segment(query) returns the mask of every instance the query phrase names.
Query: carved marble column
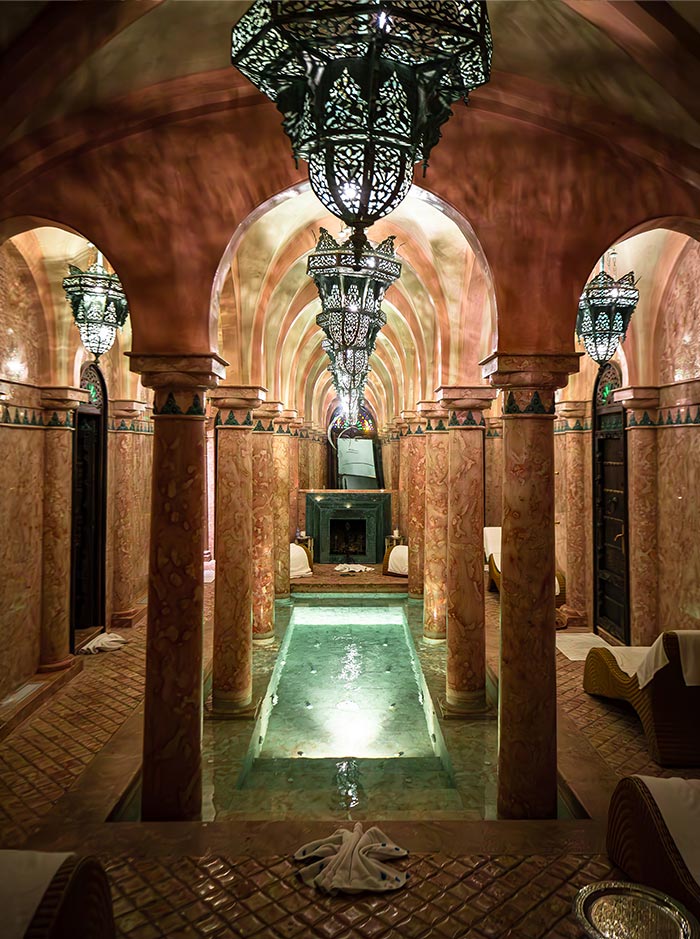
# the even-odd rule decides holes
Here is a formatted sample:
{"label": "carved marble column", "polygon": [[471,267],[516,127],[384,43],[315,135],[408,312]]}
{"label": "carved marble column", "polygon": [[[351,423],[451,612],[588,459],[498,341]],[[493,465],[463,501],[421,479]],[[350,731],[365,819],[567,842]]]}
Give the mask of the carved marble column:
{"label": "carved marble column", "polygon": [[311,431],[311,422],[305,421],[299,431],[299,489],[303,490],[307,490],[311,489],[309,467],[311,442],[309,438]]}
{"label": "carved marble column", "polygon": [[659,400],[659,389],[654,387],[627,387],[613,392],[616,403],[622,403],[626,412],[628,552],[633,562],[628,564],[629,589],[629,620],[631,645],[652,645],[659,633],[658,560],[658,519],[657,428]]}
{"label": "carved marble column", "polygon": [[397,529],[404,534],[401,528],[401,498],[400,477],[401,455],[400,451],[401,441],[400,429],[395,424],[390,428],[390,432],[392,439],[391,458],[392,500],[392,529]]}
{"label": "carved marble column", "polygon": [[425,501],[425,436],[423,427],[425,422],[415,411],[401,413],[407,424],[407,449],[408,479],[406,500],[408,547],[408,597],[414,599],[419,599],[423,597]]}
{"label": "carved marble column", "polygon": [[408,424],[402,418],[395,421],[399,437],[397,449],[399,462],[398,484],[399,522],[398,526],[402,535],[408,541],[408,499],[409,477],[409,461],[410,439],[408,432]]}
{"label": "carved marble column", "polygon": [[214,559],[215,513],[215,502],[216,486],[215,471],[216,435],[214,419],[208,417],[205,426],[206,493],[205,500],[206,509],[205,524],[205,542],[204,561],[210,561]]}
{"label": "carved marble column", "polygon": [[273,457],[275,477],[274,507],[275,517],[275,595],[277,599],[290,597],[290,541],[289,537],[290,521],[289,511],[290,447],[289,423],[296,418],[296,412],[285,411],[278,417],[274,419],[275,429],[273,440]]}
{"label": "carved marble column", "polygon": [[274,636],[274,604],[275,596],[274,581],[275,567],[274,563],[275,523],[274,507],[275,475],[273,452],[274,426],[273,421],[276,411],[267,410],[263,407],[253,413],[254,423],[252,446],[253,493],[252,500],[253,526],[253,580],[252,585],[253,641],[270,642]]}
{"label": "carved marble column", "polygon": [[299,490],[299,465],[300,443],[299,429],[303,426],[303,421],[298,418],[290,423],[289,461],[290,465],[289,494],[289,536],[290,542],[295,539],[297,528],[304,526],[299,526],[298,494]]}
{"label": "carved marble column", "polygon": [[252,700],[252,640],[254,495],[253,490],[253,411],[260,406],[265,394],[263,388],[244,386],[223,386],[212,393],[212,403],[218,412],[216,418],[217,474],[215,551],[217,562],[215,596],[212,697],[212,710],[215,717],[236,714],[250,705]]}
{"label": "carved marble column", "polygon": [[147,476],[143,478],[147,468],[138,460],[139,452],[134,446],[152,430],[151,420],[145,421],[146,403],[132,400],[112,400],[110,404],[110,416],[114,423],[110,438],[115,444],[114,477],[110,484],[110,492],[114,494],[115,508],[112,525],[113,603],[111,626],[114,630],[132,626],[143,614],[143,608],[136,605],[143,595],[145,566],[142,547],[145,533],[143,526],[151,519],[146,514],[146,506],[135,505],[133,499],[134,485],[146,485]]}
{"label": "carved marble column", "polygon": [[503,419],[499,416],[486,416],[485,455],[485,527],[501,527],[502,521],[503,450]]}
{"label": "carved marble column", "polygon": [[60,670],[69,666],[74,659],[70,653],[71,618],[72,501],[74,412],[80,404],[89,400],[89,393],[73,387],[42,388],[41,400],[44,411],[44,467],[43,534],[41,590],[42,594],[39,671],[44,672]]}
{"label": "carved marble column", "polygon": [[445,418],[448,425],[449,451],[448,491],[449,497],[447,556],[447,649],[446,708],[450,713],[465,715],[485,709],[485,634],[483,540],[485,483],[484,478],[484,445],[485,423],[483,411],[489,407],[496,393],[492,388],[479,387],[443,387],[437,390],[437,396],[448,412]]}
{"label": "carved marble column", "polygon": [[555,623],[554,454],[553,438],[554,390],[565,385],[569,374],[578,368],[578,355],[510,355],[495,353],[483,362],[483,373],[493,385],[504,388],[504,457],[501,598],[501,645],[499,683],[499,741],[498,814],[504,818],[555,818],[557,813],[557,775]]}
{"label": "carved marble column", "polygon": [[205,392],[222,377],[225,363],[217,356],[131,356],[131,370],[141,373],[143,385],[155,390],[149,581],[143,754],[142,819],[149,821],[198,820],[201,816],[202,652],[203,632],[203,570],[205,495]]}
{"label": "carved marble column", "polygon": [[449,443],[444,412],[436,402],[420,402],[419,407],[421,416],[426,419],[425,434],[425,470],[424,535],[423,634],[426,639],[437,641],[446,639],[447,630],[447,558]]}
{"label": "carved marble column", "polygon": [[556,507],[556,515],[560,516],[565,538],[566,592],[566,604],[557,610],[557,619],[565,626],[584,626],[587,622],[586,581],[587,556],[586,545],[587,530],[593,525],[592,517],[585,511],[589,501],[585,499],[585,467],[584,444],[586,402],[565,401],[556,405],[558,439],[563,442],[564,463],[559,472],[564,474],[564,479],[558,490],[562,497],[563,504]]}

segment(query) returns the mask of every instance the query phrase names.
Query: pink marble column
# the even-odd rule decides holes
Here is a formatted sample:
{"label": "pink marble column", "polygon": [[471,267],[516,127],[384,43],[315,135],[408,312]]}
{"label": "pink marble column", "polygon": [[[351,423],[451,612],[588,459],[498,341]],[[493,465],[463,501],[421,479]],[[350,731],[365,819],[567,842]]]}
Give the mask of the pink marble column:
{"label": "pink marble column", "polygon": [[484,441],[485,425],[483,410],[489,407],[496,391],[485,387],[445,387],[437,390],[438,397],[450,415],[445,417],[449,430],[449,461],[448,484],[449,502],[447,556],[447,650],[446,705],[451,714],[465,715],[485,708],[485,630],[483,548],[484,496]]}
{"label": "pink marble column", "polygon": [[399,521],[398,526],[403,537],[408,540],[408,504],[410,436],[408,434],[408,425],[405,421],[397,419],[396,424],[399,435],[398,445],[397,449],[399,462],[398,485]]}
{"label": "pink marble column", "polygon": [[303,427],[299,429],[299,489],[304,490],[308,490],[312,488],[310,484],[309,459],[310,457],[310,439],[309,441],[310,426],[309,422],[304,422]]}
{"label": "pink marble column", "polygon": [[276,599],[290,597],[290,557],[289,540],[290,519],[289,514],[290,444],[289,423],[295,418],[282,415],[275,419],[275,433],[273,439],[273,457],[275,477],[274,503],[275,521],[275,575],[274,582]]}
{"label": "pink marble column", "polygon": [[215,477],[215,464],[216,442],[214,421],[210,416],[205,423],[206,494],[205,499],[206,511],[205,542],[204,561],[211,561],[214,557],[215,507],[216,482]]}
{"label": "pink marble column", "polygon": [[400,429],[394,425],[391,429],[392,442],[391,459],[391,475],[392,483],[391,487],[392,509],[392,529],[397,529],[401,532],[401,504],[400,475],[401,455],[400,451],[401,443]]}
{"label": "pink marble column", "polygon": [[408,547],[408,597],[414,599],[420,599],[423,595],[425,500],[425,436],[423,428],[424,421],[418,417],[417,412],[404,412],[402,416],[407,421],[408,429],[407,455],[408,459],[408,479],[406,499]]}
{"label": "pink marble column", "polygon": [[289,492],[289,534],[290,542],[295,539],[297,528],[302,528],[299,524],[299,511],[298,507],[299,495],[299,459],[300,445],[299,428],[303,425],[303,421],[296,419],[290,423],[289,461],[290,465]]}
{"label": "pink marble column", "polygon": [[657,428],[653,425],[658,419],[659,392],[657,388],[641,387],[628,387],[614,392],[615,401],[623,403],[626,413],[628,551],[633,563],[628,563],[630,641],[632,645],[652,645],[659,634],[659,592],[658,515]]}
{"label": "pink marble column", "polygon": [[485,452],[485,525],[489,527],[501,527],[502,521],[503,450],[503,424],[501,416],[485,417],[486,425]]}
{"label": "pink marble column", "polygon": [[147,563],[143,548],[148,544],[148,525],[150,521],[150,503],[148,496],[150,477],[152,441],[152,422],[144,420],[146,403],[130,400],[115,400],[110,402],[110,415],[114,423],[114,430],[110,430],[110,446],[115,446],[114,477],[110,482],[110,496],[114,503],[114,516],[112,522],[113,607],[111,617],[111,627],[116,630],[132,626],[136,620],[143,616],[143,607],[137,606],[143,595],[147,580]]}
{"label": "pink marble column", "polygon": [[216,356],[131,356],[131,369],[141,373],[143,385],[155,389],[150,551],[143,756],[142,819],[149,821],[198,820],[201,815],[202,652],[203,630],[203,568],[205,496],[205,393],[223,374],[223,361]]}
{"label": "pink marble column", "polygon": [[235,714],[252,704],[252,630],[254,529],[253,458],[253,411],[260,406],[265,393],[264,389],[246,386],[223,386],[212,393],[213,405],[216,409],[217,463],[216,520],[215,552],[217,563],[215,595],[212,698],[212,712],[218,717]]}
{"label": "pink marble column", "polygon": [[421,415],[426,418],[425,436],[424,571],[423,598],[423,634],[426,639],[437,641],[446,639],[447,630],[447,561],[449,444],[447,428],[443,412],[436,403],[421,402]]}
{"label": "pink marble column", "polygon": [[253,494],[252,499],[253,525],[253,582],[252,587],[253,641],[270,642],[274,636],[274,602],[275,598],[274,579],[274,531],[275,527],[274,504],[275,478],[273,455],[274,424],[272,414],[263,410],[254,411],[254,429],[252,443]]}
{"label": "pink marble column", "polygon": [[76,388],[62,387],[42,389],[41,400],[45,412],[44,417],[43,537],[41,590],[42,594],[39,671],[44,672],[60,670],[69,666],[74,659],[70,653],[72,506],[73,434],[75,423],[74,413],[80,403],[88,401],[88,392]]}
{"label": "pink marble column", "polygon": [[495,353],[483,362],[484,374],[494,385],[505,388],[504,415],[504,457],[501,598],[501,639],[499,685],[499,741],[498,814],[504,818],[555,818],[557,813],[557,751],[555,641],[554,447],[553,443],[554,389],[567,383],[569,373],[578,369],[578,356],[520,356]]}
{"label": "pink marble column", "polygon": [[593,523],[592,517],[586,513],[585,483],[586,479],[584,445],[586,402],[560,402],[556,407],[557,417],[560,422],[558,439],[563,442],[564,456],[564,465],[560,471],[565,473],[563,485],[559,489],[563,496],[563,505],[556,507],[557,512],[562,514],[565,525],[566,547],[565,554],[566,604],[559,608],[557,616],[565,626],[585,626],[587,621],[586,567],[588,561],[586,551],[586,533]]}

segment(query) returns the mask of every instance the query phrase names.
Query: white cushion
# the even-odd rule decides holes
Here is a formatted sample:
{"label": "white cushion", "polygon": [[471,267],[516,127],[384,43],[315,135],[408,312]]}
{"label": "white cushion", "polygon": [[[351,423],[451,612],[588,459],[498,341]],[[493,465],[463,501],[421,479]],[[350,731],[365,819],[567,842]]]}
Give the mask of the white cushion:
{"label": "white cushion", "polygon": [[674,777],[666,778],[639,776],[649,790],[660,811],[666,825],[692,877],[700,884],[700,839],[696,836],[700,827],[700,780],[691,780]]}
{"label": "white cushion", "polygon": [[45,892],[59,868],[71,854],[65,853],[45,853],[26,851],[8,851],[0,851],[0,908],[2,912],[3,938],[8,939],[22,939]]}
{"label": "white cushion", "polygon": [[501,527],[484,527],[483,531],[484,547],[484,552],[487,559],[491,554],[496,555],[500,560],[501,548]]}
{"label": "white cushion", "polygon": [[290,543],[290,578],[297,578],[307,576],[311,576],[312,572],[309,566],[308,560],[308,556],[305,550],[302,546],[295,543]]}
{"label": "white cushion", "polygon": [[388,561],[388,572],[404,576],[408,576],[408,545],[397,545],[391,550]]}

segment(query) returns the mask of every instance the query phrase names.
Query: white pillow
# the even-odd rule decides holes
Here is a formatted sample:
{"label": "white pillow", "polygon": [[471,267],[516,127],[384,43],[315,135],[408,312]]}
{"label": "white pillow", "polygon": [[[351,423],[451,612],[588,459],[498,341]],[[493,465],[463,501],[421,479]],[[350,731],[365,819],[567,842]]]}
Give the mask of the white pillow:
{"label": "white pillow", "polygon": [[295,543],[290,543],[290,578],[295,578],[307,576],[311,576],[312,572],[309,566],[308,560],[308,556],[305,550],[302,546]]}
{"label": "white pillow", "polygon": [[388,564],[387,568],[389,572],[404,576],[408,576],[408,545],[397,545],[392,550],[389,556]]}

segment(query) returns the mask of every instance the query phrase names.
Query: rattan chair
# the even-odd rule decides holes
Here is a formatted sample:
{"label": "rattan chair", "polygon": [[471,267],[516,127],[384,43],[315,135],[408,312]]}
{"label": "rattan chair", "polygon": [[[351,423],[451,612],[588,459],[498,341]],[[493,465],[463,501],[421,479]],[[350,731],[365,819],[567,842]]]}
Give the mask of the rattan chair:
{"label": "rattan chair", "polygon": [[69,856],[58,869],[48,886],[25,933],[24,939],[115,939],[115,930],[110,889],[106,873],[98,860],[93,857]]}
{"label": "rattan chair", "polygon": [[660,811],[648,787],[637,777],[626,777],[619,782],[612,796],[608,815],[607,838],[607,852],[610,860],[632,880],[662,891],[680,902],[700,918],[700,887],[689,871],[668,829]]}
{"label": "rattan chair", "polygon": [[686,686],[682,671],[678,638],[674,632],[664,632],[663,637],[664,648],[669,663],[659,670],[645,687],[640,689],[636,675],[630,676],[620,668],[611,652],[603,648],[592,648],[588,653],[584,667],[583,688],[589,694],[625,701],[631,704],[641,720],[651,758],[662,766],[700,766],[700,686]]}

